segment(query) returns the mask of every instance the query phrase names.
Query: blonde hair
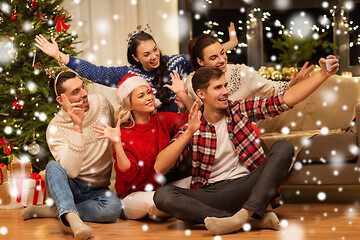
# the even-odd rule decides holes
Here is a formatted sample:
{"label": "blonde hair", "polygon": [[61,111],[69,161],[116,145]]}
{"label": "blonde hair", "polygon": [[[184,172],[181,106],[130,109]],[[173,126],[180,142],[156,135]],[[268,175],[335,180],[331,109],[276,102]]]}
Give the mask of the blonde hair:
{"label": "blonde hair", "polygon": [[[118,121],[120,121],[120,127],[123,128],[131,128],[135,126],[135,120],[132,114],[131,109],[131,99],[132,91],[129,95],[124,98],[122,104],[120,104],[120,106],[116,111],[114,115],[116,123]],[[155,110],[151,113],[149,114],[154,115],[156,112],[156,107]],[[155,101],[155,97],[154,95],[154,99]]]}

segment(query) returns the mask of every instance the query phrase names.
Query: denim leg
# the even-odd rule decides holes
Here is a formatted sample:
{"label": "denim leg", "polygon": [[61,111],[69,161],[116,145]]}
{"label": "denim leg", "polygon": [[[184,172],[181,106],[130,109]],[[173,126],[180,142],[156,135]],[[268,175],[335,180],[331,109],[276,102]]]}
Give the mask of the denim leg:
{"label": "denim leg", "polygon": [[122,210],[122,206],[120,200],[116,194],[106,188],[98,188],[89,186],[82,183],[78,179],[73,179],[72,184],[83,185],[81,189],[81,194],[74,194],[77,195],[75,198],[76,207],[83,221],[103,223],[108,222],[116,222],[117,218],[119,218]]}
{"label": "denim leg", "polygon": [[120,215],[122,209],[120,201],[116,194],[105,188],[98,188],[89,186],[83,183],[79,180],[75,178],[68,178],[66,172],[59,162],[52,161],[47,164],[45,182],[49,196],[53,198],[58,209],[60,219],[65,226],[70,226],[63,214],[70,212],[75,212],[80,215],[80,216],[83,221],[96,222],[115,222]]}
{"label": "denim leg", "polygon": [[62,222],[67,226],[69,225],[63,216],[65,213],[72,212],[78,213],[77,209],[75,205],[72,191],[69,185],[69,179],[66,172],[59,162],[54,161],[50,161],[46,167],[46,171],[45,182],[47,191],[50,197],[54,200],[59,213],[59,217]]}

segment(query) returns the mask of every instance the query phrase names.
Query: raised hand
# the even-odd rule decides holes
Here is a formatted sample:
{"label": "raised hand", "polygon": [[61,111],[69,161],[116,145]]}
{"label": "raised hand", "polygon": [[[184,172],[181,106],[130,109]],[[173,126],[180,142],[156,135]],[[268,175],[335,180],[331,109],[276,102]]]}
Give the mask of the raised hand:
{"label": "raised hand", "polygon": [[229,37],[229,41],[233,43],[236,46],[238,43],[238,39],[236,33],[235,27],[233,22],[230,22],[230,26],[228,27]]}
{"label": "raised hand", "polygon": [[172,73],[170,73],[171,78],[172,82],[172,85],[166,84],[163,86],[168,88],[176,94],[180,93],[185,91],[184,82],[184,81],[180,79],[180,75],[176,72],[175,71]]}
{"label": "raised hand", "polygon": [[[321,72],[322,71],[326,72],[328,76],[330,76],[336,73],[339,69],[339,60],[333,55],[329,55],[325,58],[322,58],[319,60],[319,64],[321,68]],[[328,59],[331,59],[330,64],[330,68],[332,69],[329,73],[327,70],[325,64],[325,60],[329,60]]]}
{"label": "raised hand", "polygon": [[295,71],[291,77],[291,79],[289,83],[289,87],[290,87],[309,77],[309,76],[313,71],[315,67],[312,65],[308,67],[309,62],[306,62],[303,66],[299,72]]}
{"label": "raised hand", "polygon": [[190,110],[190,111],[188,119],[188,128],[187,128],[192,134],[196,132],[200,127],[201,121],[201,116],[202,114],[200,110],[199,109],[199,104],[200,100],[198,99],[197,99],[192,106]]}
{"label": "raised hand", "polygon": [[52,57],[57,59],[60,52],[58,46],[58,45],[55,40],[54,37],[51,37],[51,44],[43,35],[39,34],[40,35],[36,35],[35,39],[36,43],[35,46],[42,50],[44,53]]}
{"label": "raised hand", "polygon": [[78,102],[74,103],[70,103],[70,102],[65,94],[61,94],[62,101],[62,105],[63,109],[70,117],[75,125],[80,126],[82,126],[84,115],[85,110],[83,105],[83,101]]}
{"label": "raised hand", "polygon": [[118,121],[115,128],[112,127],[105,123],[101,121],[100,122],[106,127],[104,127],[93,125],[91,126],[95,129],[93,131],[97,133],[100,133],[102,136],[97,137],[97,139],[101,139],[106,138],[110,140],[113,144],[120,142],[121,140],[120,121]]}

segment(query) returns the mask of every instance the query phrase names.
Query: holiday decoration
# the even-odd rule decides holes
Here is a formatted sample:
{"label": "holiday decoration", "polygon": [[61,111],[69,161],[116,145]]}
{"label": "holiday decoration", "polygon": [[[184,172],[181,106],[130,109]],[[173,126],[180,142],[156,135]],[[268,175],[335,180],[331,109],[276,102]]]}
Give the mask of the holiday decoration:
{"label": "holiday decoration", "polygon": [[36,0],[31,0],[31,6],[34,10],[36,7],[36,2],[37,4]]}
{"label": "holiday decoration", "polygon": [[60,18],[58,14],[55,18],[55,21],[57,21],[56,28],[56,29],[60,34],[62,31],[62,29],[68,30],[68,28],[69,26],[64,23],[65,17],[66,16],[61,17]]}
{"label": "holiday decoration", "polygon": [[45,184],[44,180],[39,174],[33,173],[29,176],[24,176],[16,181],[18,191],[17,202],[20,203],[25,206],[43,204],[45,185]]}
{"label": "holiday decoration", "polygon": [[20,178],[27,175],[31,175],[32,170],[31,163],[32,162],[26,161],[21,161],[17,158],[14,156],[13,155],[13,160],[11,163],[11,178],[19,179]]}
{"label": "holiday decoration", "polygon": [[15,11],[13,14],[12,12],[11,19],[15,21],[18,19],[18,15]]}
{"label": "holiday decoration", "polygon": [[37,144],[35,140],[29,145],[28,152],[32,155],[36,155],[40,152],[40,148],[39,144]]}
{"label": "holiday decoration", "polygon": [[10,203],[11,196],[10,195],[10,187],[9,183],[3,183],[1,184],[0,185],[0,205],[6,205]]}
{"label": "holiday decoration", "polygon": [[23,109],[23,101],[15,100],[12,105],[16,110],[19,110]]}
{"label": "holiday decoration", "polygon": [[[48,78],[43,69],[57,66],[57,61],[40,51],[35,52],[34,40],[36,35],[41,34],[49,39],[52,35],[56,40],[60,49],[66,54],[77,56],[73,43],[77,41],[77,35],[67,30],[72,17],[61,7],[63,0],[30,0],[26,1],[10,0],[3,0],[0,5],[8,7],[8,13],[3,12],[3,7],[0,11],[0,32],[3,37],[0,43],[0,104],[0,131],[4,133],[6,138],[0,146],[0,163],[10,164],[13,155],[20,156],[23,161],[30,161],[35,173],[45,169],[47,163],[53,158],[47,146],[46,139],[46,129],[50,120],[58,110],[57,103],[52,97],[48,90]],[[55,28],[58,22],[63,31],[58,32]],[[36,128],[36,141],[32,137]],[[24,29],[29,23],[31,28]]]}
{"label": "holiday decoration", "polygon": [[7,182],[8,178],[7,173],[7,166],[5,164],[1,163],[0,166],[0,184],[4,184],[2,183]]}

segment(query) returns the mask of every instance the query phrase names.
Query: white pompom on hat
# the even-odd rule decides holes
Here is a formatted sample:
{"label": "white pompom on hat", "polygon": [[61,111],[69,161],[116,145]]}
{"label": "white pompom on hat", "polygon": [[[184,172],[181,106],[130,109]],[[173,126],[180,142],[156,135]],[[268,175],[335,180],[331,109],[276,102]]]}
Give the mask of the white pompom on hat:
{"label": "white pompom on hat", "polygon": [[[122,104],[124,100],[127,96],[131,94],[132,91],[141,86],[145,86],[149,88],[152,94],[153,94],[153,92],[148,82],[142,77],[138,75],[134,74],[128,74],[123,77],[121,81],[117,84],[117,94],[116,98],[118,103]],[[155,99],[155,106],[159,105],[158,99]]]}

